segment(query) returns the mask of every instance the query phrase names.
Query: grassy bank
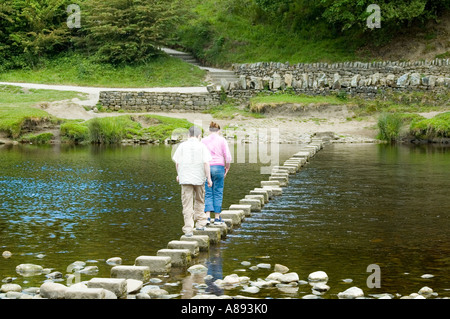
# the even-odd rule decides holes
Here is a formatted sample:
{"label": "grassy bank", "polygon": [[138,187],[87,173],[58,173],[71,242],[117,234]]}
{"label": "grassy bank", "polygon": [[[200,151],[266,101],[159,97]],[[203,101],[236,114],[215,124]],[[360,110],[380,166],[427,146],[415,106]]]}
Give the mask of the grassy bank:
{"label": "grassy bank", "polygon": [[450,112],[446,112],[437,115],[430,119],[415,119],[411,122],[410,127],[410,134],[420,139],[427,139],[429,140],[441,138],[450,138]]}
{"label": "grassy bank", "polygon": [[407,139],[412,140],[414,139],[426,141],[431,141],[450,137],[450,112],[445,112],[428,119],[418,114],[404,113],[384,113],[379,116],[378,123],[379,133],[377,138],[388,142],[394,142]]}
{"label": "grassy bank", "polygon": [[8,137],[17,138],[22,135],[29,126],[37,126],[41,123],[51,123],[56,124],[61,121],[39,108],[33,107],[43,102],[50,102],[78,98],[84,98],[83,94],[76,92],[45,90],[26,89],[14,86],[0,86],[0,131]]}
{"label": "grassy bank", "polygon": [[171,137],[173,132],[178,129],[189,129],[193,124],[186,120],[154,115],[141,115],[137,116],[123,115],[122,116],[99,118],[95,118],[84,122],[78,121],[69,121],[61,125],[61,134],[63,141],[80,144],[86,143],[107,144],[116,144],[120,143],[124,140],[139,141],[144,141],[147,143],[160,143]]}
{"label": "grassy bank", "polygon": [[204,80],[206,72],[179,59],[167,56],[162,56],[155,59],[150,62],[133,65],[115,66],[109,64],[96,62],[94,59],[78,54],[63,54],[56,58],[49,60],[43,60],[41,64],[35,68],[29,68],[10,70],[0,73],[0,81],[7,82],[17,82],[51,84],[105,87],[174,87],[201,86],[205,84]]}
{"label": "grassy bank", "polygon": [[186,129],[193,125],[186,120],[152,115],[130,116],[125,115],[113,117],[97,118],[86,121],[80,120],[67,120],[56,118],[45,111],[45,103],[83,97],[82,93],[61,91],[25,89],[13,86],[0,86],[0,132],[2,136],[22,143],[45,144],[54,141],[55,132],[60,134],[62,142],[75,143],[88,143],[111,144],[120,143],[123,139],[145,141],[151,143],[162,142],[171,137],[173,131],[180,128]]}

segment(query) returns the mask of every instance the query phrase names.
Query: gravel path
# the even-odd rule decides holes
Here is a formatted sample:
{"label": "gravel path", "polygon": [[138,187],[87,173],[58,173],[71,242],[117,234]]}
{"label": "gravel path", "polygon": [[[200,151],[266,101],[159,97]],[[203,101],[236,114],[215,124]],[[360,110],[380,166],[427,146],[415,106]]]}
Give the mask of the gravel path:
{"label": "gravel path", "polygon": [[92,106],[96,105],[99,99],[99,95],[100,91],[134,91],[157,92],[166,92],[189,93],[203,93],[207,92],[206,87],[162,87],[140,88],[117,88],[95,87],[74,86],[66,85],[55,85],[43,84],[27,83],[5,82],[0,82],[0,85],[9,85],[18,86],[31,89],[43,89],[47,90],[70,91],[85,93],[89,95],[88,99],[82,101],[76,102],[81,105]]}

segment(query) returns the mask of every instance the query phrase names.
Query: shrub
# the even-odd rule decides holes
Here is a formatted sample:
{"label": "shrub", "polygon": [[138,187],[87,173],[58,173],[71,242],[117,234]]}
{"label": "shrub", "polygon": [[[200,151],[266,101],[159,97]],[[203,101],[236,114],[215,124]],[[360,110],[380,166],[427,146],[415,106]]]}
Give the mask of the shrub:
{"label": "shrub", "polygon": [[61,136],[66,138],[70,141],[77,144],[79,143],[83,143],[89,141],[90,136],[89,132],[89,128],[84,124],[79,123],[75,122],[66,122],[61,125],[60,129],[61,133]]}
{"label": "shrub", "polygon": [[450,112],[446,112],[437,115],[430,119],[412,120],[410,127],[410,133],[416,137],[419,138],[433,139],[434,138],[443,138],[450,137]]}
{"label": "shrub", "polygon": [[119,121],[117,121],[113,118],[96,118],[88,121],[88,126],[90,134],[90,140],[92,143],[103,144],[113,144],[120,143],[124,135],[124,128]]}
{"label": "shrub", "polygon": [[378,123],[379,133],[377,137],[378,139],[390,142],[392,142],[398,139],[400,134],[400,130],[403,122],[401,116],[395,113],[384,113],[379,116]]}
{"label": "shrub", "polygon": [[45,144],[49,143],[52,139],[54,135],[53,134],[48,132],[49,133],[33,134],[29,134],[25,135],[20,138],[20,142],[24,143],[41,144]]}

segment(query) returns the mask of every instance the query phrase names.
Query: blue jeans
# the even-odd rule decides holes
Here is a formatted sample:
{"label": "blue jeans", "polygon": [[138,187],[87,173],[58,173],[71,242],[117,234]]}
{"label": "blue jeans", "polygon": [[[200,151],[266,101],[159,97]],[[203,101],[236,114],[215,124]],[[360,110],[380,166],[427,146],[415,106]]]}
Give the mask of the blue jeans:
{"label": "blue jeans", "polygon": [[213,183],[212,187],[208,187],[207,182],[205,184],[205,212],[209,212],[220,213],[222,210],[224,182],[225,167],[220,165],[214,165],[210,167],[211,175],[212,183]]}

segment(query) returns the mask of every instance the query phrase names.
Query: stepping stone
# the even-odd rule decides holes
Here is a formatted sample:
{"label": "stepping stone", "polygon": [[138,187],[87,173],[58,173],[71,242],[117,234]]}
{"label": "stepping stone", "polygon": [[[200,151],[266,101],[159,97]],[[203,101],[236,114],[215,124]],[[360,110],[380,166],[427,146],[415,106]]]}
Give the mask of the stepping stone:
{"label": "stepping stone", "polygon": [[271,175],[269,178],[270,181],[278,181],[280,184],[280,186],[287,186],[288,182],[288,178],[283,176],[275,176]]}
{"label": "stepping stone", "polygon": [[240,210],[244,211],[244,216],[251,216],[251,205],[233,204],[231,206],[230,204],[229,210]]}
{"label": "stepping stone", "polygon": [[189,237],[184,235],[183,234],[180,238],[180,241],[193,241],[197,242],[200,251],[208,251],[209,249],[210,244],[210,240],[209,236],[205,235],[194,235]]}
{"label": "stepping stone", "polygon": [[225,210],[221,212],[221,218],[224,219],[229,219],[232,221],[232,225],[237,225],[241,224],[244,214],[245,213],[241,210]]}
{"label": "stepping stone", "polygon": [[138,266],[147,266],[149,269],[151,274],[165,274],[170,272],[171,268],[171,258],[168,256],[140,256],[135,259],[135,265]]}
{"label": "stepping stone", "polygon": [[170,249],[189,249],[193,257],[198,256],[199,252],[199,246],[197,242],[195,241],[180,241],[174,240],[169,242],[167,248]]}
{"label": "stepping stone", "polygon": [[111,278],[120,278],[140,280],[144,282],[147,282],[150,278],[150,271],[149,267],[145,266],[123,265],[119,265],[111,268]]}
{"label": "stepping stone", "polygon": [[272,192],[274,196],[278,196],[282,195],[282,188],[280,187],[265,186],[262,188],[266,189],[270,189]]}
{"label": "stepping stone", "polygon": [[272,180],[270,181],[261,181],[261,187],[264,188],[264,186],[267,186],[280,187],[280,182],[278,181]]}
{"label": "stepping stone", "polygon": [[185,267],[189,265],[191,261],[191,253],[189,249],[161,249],[157,251],[157,256],[167,256],[171,257],[171,263],[173,267]]}
{"label": "stepping stone", "polygon": [[311,152],[307,150],[303,151],[300,151],[293,155],[292,157],[297,158],[304,158],[309,159],[311,156]]}
{"label": "stepping stone", "polygon": [[259,189],[261,190],[256,190],[254,189],[249,192],[250,195],[262,195],[264,199],[264,203],[268,203],[269,201],[269,195],[267,190]]}
{"label": "stepping stone", "polygon": [[93,278],[87,282],[87,287],[90,288],[102,288],[108,290],[112,292],[120,299],[126,299],[127,297],[127,283],[126,279],[122,278]]}
{"label": "stepping stone", "polygon": [[251,211],[253,212],[257,212],[261,211],[261,201],[258,199],[252,199],[244,198],[239,201],[239,204],[250,205],[251,205]]}
{"label": "stepping stone", "polygon": [[216,244],[220,242],[221,238],[221,233],[220,229],[214,228],[206,228],[203,230],[199,230],[195,229],[193,232],[194,236],[197,235],[206,235],[208,236],[210,241],[210,245]]}
{"label": "stepping stone", "polygon": [[225,222],[219,225],[214,225],[212,222],[208,227],[207,225],[205,229],[214,229],[219,230],[221,239],[222,238],[225,238],[228,232],[228,227]]}
{"label": "stepping stone", "polygon": [[77,287],[69,287],[65,292],[65,299],[104,299],[107,294],[106,290],[102,288],[97,288]]}
{"label": "stepping stone", "polygon": [[263,207],[265,203],[265,199],[264,195],[245,195],[245,199],[256,199],[260,200],[261,206],[262,207]]}

